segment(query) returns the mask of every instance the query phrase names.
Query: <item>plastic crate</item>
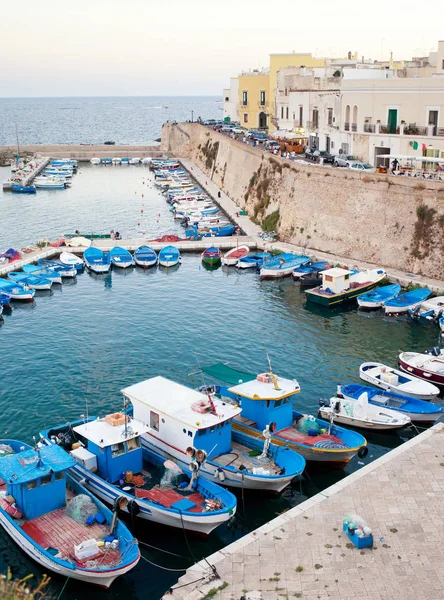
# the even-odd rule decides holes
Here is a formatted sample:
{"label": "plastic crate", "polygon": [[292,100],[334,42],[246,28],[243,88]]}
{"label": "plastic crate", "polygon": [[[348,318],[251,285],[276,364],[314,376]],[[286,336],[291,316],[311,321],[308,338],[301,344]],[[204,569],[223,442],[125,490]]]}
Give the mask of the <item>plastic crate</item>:
{"label": "plastic crate", "polygon": [[356,548],[361,549],[373,546],[373,534],[365,537],[360,537],[355,533],[351,534],[347,525],[343,525],[343,529],[346,533],[351,542],[353,543]]}

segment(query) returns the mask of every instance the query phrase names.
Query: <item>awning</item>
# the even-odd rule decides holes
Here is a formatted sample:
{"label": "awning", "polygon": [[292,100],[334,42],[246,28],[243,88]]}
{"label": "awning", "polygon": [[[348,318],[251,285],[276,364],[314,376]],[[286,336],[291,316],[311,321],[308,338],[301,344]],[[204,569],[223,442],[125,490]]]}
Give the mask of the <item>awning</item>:
{"label": "awning", "polygon": [[381,154],[376,156],[377,159],[392,159],[414,161],[434,163],[440,164],[444,164],[444,158],[438,158],[423,156],[414,156],[404,155],[396,154],[398,155],[390,154]]}
{"label": "awning", "polygon": [[254,380],[256,379],[256,375],[238,370],[234,369],[223,363],[218,363],[201,368],[202,372],[215,378],[230,385],[236,385]]}

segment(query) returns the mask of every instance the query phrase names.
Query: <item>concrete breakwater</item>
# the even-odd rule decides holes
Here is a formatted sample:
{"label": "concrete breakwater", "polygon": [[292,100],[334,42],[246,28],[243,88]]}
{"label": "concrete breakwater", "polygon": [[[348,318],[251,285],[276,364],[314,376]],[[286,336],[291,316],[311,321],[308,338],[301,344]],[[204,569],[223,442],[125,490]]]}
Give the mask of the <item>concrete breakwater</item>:
{"label": "concrete breakwater", "polygon": [[426,276],[435,279],[443,279],[444,187],[443,182],[396,177],[371,173],[364,175],[347,170],[305,165],[270,155],[197,124],[182,123],[178,125],[166,124],[163,128],[161,149],[176,156],[189,158],[242,209],[246,209],[251,217],[258,222],[277,229],[281,240],[316,250]]}
{"label": "concrete breakwater", "polygon": [[[94,157],[102,158],[109,157],[138,157],[142,158],[156,156],[160,154],[160,146],[156,145],[151,145],[147,146],[141,145],[28,145],[24,146],[20,146],[20,153],[23,158],[30,157],[37,153],[54,158],[68,158],[80,161],[88,161]],[[17,146],[0,146],[0,166],[10,166],[17,153]]]}

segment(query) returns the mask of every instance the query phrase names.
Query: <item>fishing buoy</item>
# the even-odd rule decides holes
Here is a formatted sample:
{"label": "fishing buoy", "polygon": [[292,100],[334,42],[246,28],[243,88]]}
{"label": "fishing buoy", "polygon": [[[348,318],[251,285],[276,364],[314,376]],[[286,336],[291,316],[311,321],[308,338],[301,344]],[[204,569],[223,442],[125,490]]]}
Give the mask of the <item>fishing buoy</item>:
{"label": "fishing buoy", "polygon": [[135,194],[137,194],[137,191],[135,191]]}
{"label": "fishing buoy", "polygon": [[142,198],[144,198],[144,194],[142,194]]}
{"label": "fishing buoy", "polygon": [[138,222],[138,226],[140,226],[140,222]]}
{"label": "fishing buoy", "polygon": [[145,210],[141,209],[141,213],[145,212],[143,211]]}
{"label": "fishing buoy", "polygon": [[161,216],[159,212],[158,214],[159,218]]}

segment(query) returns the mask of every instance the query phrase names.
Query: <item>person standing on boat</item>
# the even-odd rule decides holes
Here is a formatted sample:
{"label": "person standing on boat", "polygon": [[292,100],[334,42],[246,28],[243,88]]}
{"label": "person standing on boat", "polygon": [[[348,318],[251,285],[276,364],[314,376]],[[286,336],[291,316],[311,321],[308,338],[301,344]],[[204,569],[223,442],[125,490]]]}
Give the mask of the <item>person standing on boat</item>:
{"label": "person standing on boat", "polygon": [[115,230],[111,230],[110,234],[110,238],[113,240],[117,239],[116,238],[116,235],[114,231]]}

